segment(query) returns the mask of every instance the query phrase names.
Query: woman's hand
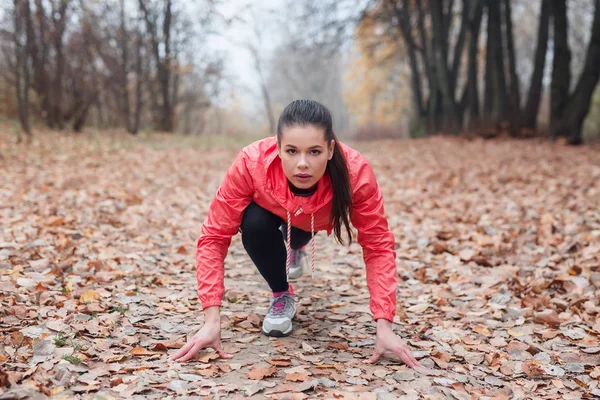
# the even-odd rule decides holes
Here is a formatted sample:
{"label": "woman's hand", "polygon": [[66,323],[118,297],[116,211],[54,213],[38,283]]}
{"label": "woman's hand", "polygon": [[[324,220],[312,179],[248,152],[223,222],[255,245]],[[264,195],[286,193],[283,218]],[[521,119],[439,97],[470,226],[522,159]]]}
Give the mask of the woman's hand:
{"label": "woman's hand", "polygon": [[191,359],[201,350],[205,348],[212,348],[223,358],[232,358],[232,355],[225,353],[221,345],[221,339],[219,311],[218,307],[210,307],[205,310],[205,323],[199,331],[180,349],[168,358],[171,360],[185,362]]}
{"label": "woman's hand", "polygon": [[393,332],[391,322],[384,319],[377,319],[377,331],[375,347],[373,355],[367,360],[363,362],[373,364],[382,356],[388,353],[398,356],[407,366],[414,368],[423,367],[414,357],[411,351],[405,342]]}

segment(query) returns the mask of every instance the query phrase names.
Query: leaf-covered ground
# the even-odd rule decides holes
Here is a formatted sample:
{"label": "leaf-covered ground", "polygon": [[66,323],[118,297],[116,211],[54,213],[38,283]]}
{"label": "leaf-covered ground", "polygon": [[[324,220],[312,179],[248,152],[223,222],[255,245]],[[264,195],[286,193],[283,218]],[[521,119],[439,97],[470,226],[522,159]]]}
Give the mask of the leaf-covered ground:
{"label": "leaf-covered ground", "polygon": [[171,363],[166,358],[203,324],[195,289],[195,243],[210,202],[237,149],[227,146],[168,145],[166,141],[119,144],[120,139],[94,140],[52,135],[28,147],[15,146],[4,136],[0,145],[0,398],[162,398],[177,397],[302,399],[307,398],[363,399],[590,398],[600,396],[600,321],[600,150],[531,141],[469,141],[441,138],[356,144],[372,162],[383,189],[390,225],[397,239],[397,263],[400,280],[395,328],[427,368],[421,374],[408,369],[398,360],[388,359],[371,366],[362,363],[372,352],[375,332],[369,311],[360,246],[340,247],[320,232],[315,280],[305,275],[295,286],[300,302],[293,336],[274,340],[260,334],[260,324],[267,307],[269,292],[235,236],[226,263],[226,293],[222,315],[224,345],[235,358],[223,361],[207,350],[191,363]]}

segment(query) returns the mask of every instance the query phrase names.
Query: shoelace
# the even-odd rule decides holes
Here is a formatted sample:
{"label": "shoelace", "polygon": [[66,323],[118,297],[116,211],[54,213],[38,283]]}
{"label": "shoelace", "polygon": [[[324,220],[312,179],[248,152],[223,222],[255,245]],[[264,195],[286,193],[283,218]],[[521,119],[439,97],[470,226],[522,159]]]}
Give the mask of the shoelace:
{"label": "shoelace", "polygon": [[[287,212],[287,234],[286,249],[287,253],[286,266],[286,280],[289,281],[289,272],[291,263],[292,254],[291,256],[292,250],[290,246],[291,236],[291,214],[289,210]],[[315,244],[314,221],[314,213],[311,213],[311,275],[314,280],[315,262]],[[303,211],[300,209],[296,213],[297,216]]]}
{"label": "shoelace", "polygon": [[276,298],[272,306],[272,313],[276,315],[282,314],[284,313],[289,301],[294,301],[290,294],[286,293]]}

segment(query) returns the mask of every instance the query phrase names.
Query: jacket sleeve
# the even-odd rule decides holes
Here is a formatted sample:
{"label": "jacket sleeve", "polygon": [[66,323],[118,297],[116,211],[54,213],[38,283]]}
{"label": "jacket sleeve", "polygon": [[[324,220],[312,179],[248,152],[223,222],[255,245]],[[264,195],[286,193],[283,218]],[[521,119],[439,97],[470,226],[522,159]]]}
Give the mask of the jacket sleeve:
{"label": "jacket sleeve", "polygon": [[252,200],[254,189],[247,157],[242,150],[229,169],[209,208],[208,215],[202,226],[201,235],[197,243],[196,262],[197,292],[203,308],[214,306],[220,306],[224,292],[224,261],[231,243],[231,239],[238,231],[245,210]]}
{"label": "jacket sleeve", "polygon": [[366,267],[367,284],[370,295],[370,308],[375,320],[382,318],[393,321],[396,309],[396,299],[397,277],[394,246],[395,240],[393,235],[388,228],[388,224],[384,210],[383,198],[380,187],[370,164],[365,159],[357,172],[357,182],[353,190],[353,211],[351,217],[352,223],[358,231],[358,242],[363,250],[363,256]]}

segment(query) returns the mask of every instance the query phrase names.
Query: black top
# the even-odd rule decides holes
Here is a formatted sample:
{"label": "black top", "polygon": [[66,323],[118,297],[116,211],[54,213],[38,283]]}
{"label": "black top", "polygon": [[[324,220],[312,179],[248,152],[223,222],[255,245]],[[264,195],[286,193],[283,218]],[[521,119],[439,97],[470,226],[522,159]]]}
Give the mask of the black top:
{"label": "black top", "polygon": [[314,186],[310,188],[304,189],[298,188],[293,185],[289,182],[289,186],[292,193],[297,196],[308,197],[315,193],[317,188],[317,185]]}

